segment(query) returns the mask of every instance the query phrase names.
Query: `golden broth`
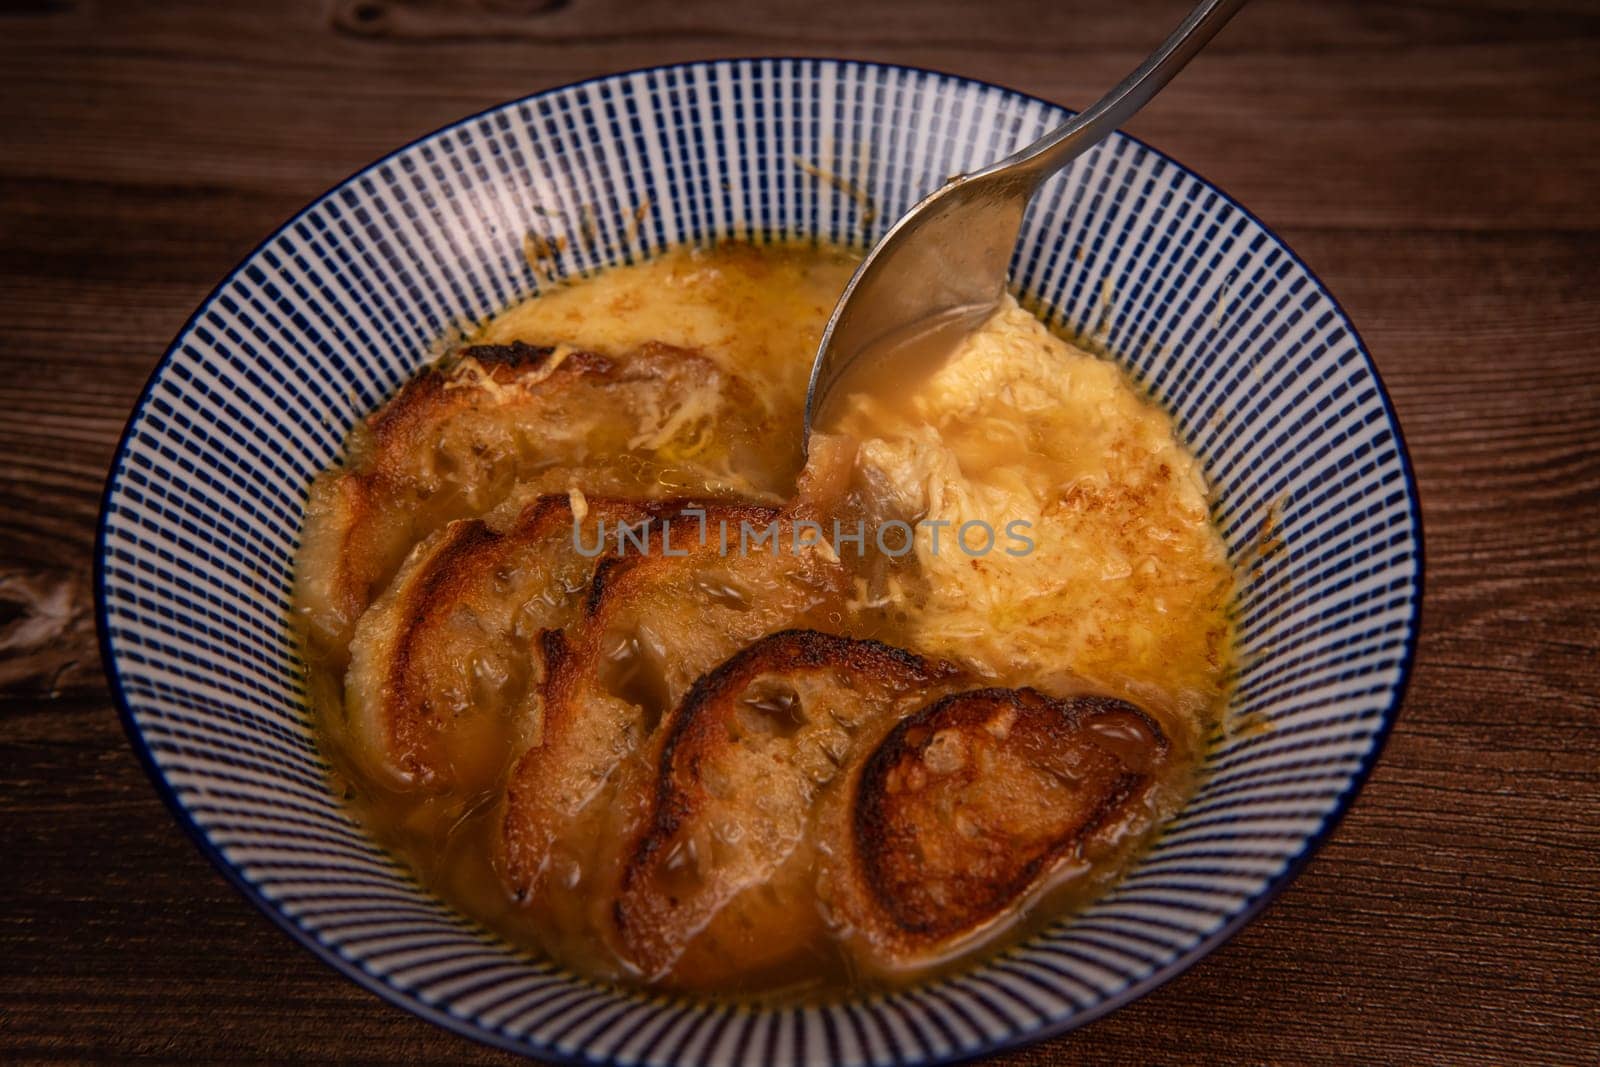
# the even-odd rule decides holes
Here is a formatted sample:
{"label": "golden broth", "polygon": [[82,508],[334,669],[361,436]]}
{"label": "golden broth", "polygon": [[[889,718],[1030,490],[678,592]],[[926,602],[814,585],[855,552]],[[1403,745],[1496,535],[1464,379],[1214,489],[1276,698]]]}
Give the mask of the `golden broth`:
{"label": "golden broth", "polygon": [[[1086,693],[1121,697],[1149,711],[1171,738],[1176,755],[1143,801],[1155,826],[1188,796],[1205,738],[1223,710],[1231,635],[1226,614],[1233,587],[1220,538],[1208,519],[1205,482],[1163,411],[1143,397],[1114,365],[1072,347],[1010,303],[914,389],[890,377],[843,402],[829,429],[854,457],[839,513],[915,526],[912,549],[897,558],[843,552],[855,590],[828,620],[837,634],[872,638],[958,663],[988,685],[1033,686],[1059,698]],[[765,432],[718,444],[763,469],[770,484],[792,485],[801,471],[800,424],[810,363],[830,311],[857,261],[850,251],[807,244],[676,249],[641,264],[610,269],[510,308],[481,328],[473,343],[523,342],[618,354],[655,341],[691,350],[748,384],[765,412]],[[498,716],[476,730],[461,765],[476,768],[445,790],[417,790],[362,769],[346,703],[347,648],[308,644],[309,689],[336,784],[361,822],[431,890],[512,942],[602,980],[633,981],[604,945],[551,935],[513,900],[496,865],[497,812],[510,760],[527,741],[523,724]],[[1005,933],[918,971],[918,978],[986,953],[1095,898],[1125,868],[1148,834],[1129,834],[1091,856],[1087,867],[1018,899]],[[897,980],[861,973],[824,925],[805,951],[729,988],[696,989],[714,995],[785,1000],[835,996]],[[995,531],[997,550],[977,558],[950,541],[974,521]],[[661,495],[660,465],[643,464],[633,493]],[[1032,551],[1007,554],[1019,528]],[[684,445],[671,438],[649,444],[659,454]],[[918,523],[943,523],[942,551],[935,549],[933,528]],[[310,543],[322,518],[314,512],[306,531]]]}

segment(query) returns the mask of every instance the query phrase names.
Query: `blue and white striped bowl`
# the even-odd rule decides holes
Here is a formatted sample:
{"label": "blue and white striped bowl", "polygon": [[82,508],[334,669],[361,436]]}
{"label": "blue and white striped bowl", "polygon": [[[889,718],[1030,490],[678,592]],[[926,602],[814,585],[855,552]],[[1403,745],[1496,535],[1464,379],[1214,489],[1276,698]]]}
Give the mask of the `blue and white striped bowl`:
{"label": "blue and white striped bowl", "polygon": [[[525,232],[593,233],[558,254],[557,274],[581,273],[687,241],[811,234],[842,242],[867,240],[946,177],[991,161],[1065,119],[1062,108],[993,86],[920,70],[816,59],[699,63],[610,76],[533,96],[462,121],[396,152],[327,193],[270,237],[203,303],[159,364],[132,416],[109,478],[100,531],[97,581],[104,660],[133,744],[181,822],[224,873],[271,918],[324,961],[385,998],[455,1031],[501,1047],[559,1060],[629,1064],[903,1064],[947,1061],[1057,1033],[1104,1014],[1179,973],[1240,927],[1292,878],[1350,803],[1390,728],[1412,659],[1420,600],[1421,546],[1416,496],[1398,426],[1370,358],[1336,302],[1292,252],[1241,206],[1172,160],[1129,137],[1115,136],[1045,188],[1028,216],[1014,268],[1015,284],[1070,329],[1097,336],[1173,412],[1216,485],[1216,518],[1236,559],[1248,557],[1269,514],[1285,547],[1261,562],[1241,604],[1242,667],[1234,713],[1271,725],[1221,741],[1211,756],[1209,781],[1128,879],[1096,906],[972,972],[888,997],[813,1009],[752,1010],[611,992],[519,955],[424,892],[356,826],[331,794],[307,720],[300,670],[284,622],[308,479],[337,458],[347,429],[415,372],[441,337],[542,287],[522,253]],[[840,185],[816,180],[800,163],[838,176]]]}

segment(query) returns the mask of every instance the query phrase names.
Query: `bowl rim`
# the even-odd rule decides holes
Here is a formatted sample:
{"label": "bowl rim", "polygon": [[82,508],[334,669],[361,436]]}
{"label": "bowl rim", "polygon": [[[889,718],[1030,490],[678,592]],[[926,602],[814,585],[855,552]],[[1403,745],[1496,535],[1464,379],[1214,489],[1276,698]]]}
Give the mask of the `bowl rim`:
{"label": "bowl rim", "polygon": [[[490,105],[417,136],[339,179],[299,208],[252,247],[207,294],[180,327],[147,378],[119,436],[101,496],[94,543],[93,588],[98,651],[111,695],[127,740],[156,791],[181,829],[234,889],[292,939],[326,965],[386,1003],[462,1037],[516,1055],[574,1067],[617,1062],[614,1057],[595,1057],[519,1040],[445,1011],[353,962],[321,942],[272,901],[209,838],[167,780],[139,728],[113,656],[107,595],[107,544],[110,508],[120,488],[133,431],[145,414],[157,384],[172,363],[182,341],[202,315],[255,258],[313,208],[355,180],[419,146],[501,110],[587,86],[630,76],[759,63],[820,63],[871,70],[897,71],[993,90],[1072,115],[1074,110],[1039,96],[985,79],[910,64],[824,56],[752,55],[680,61],[602,73]],[[1425,535],[1418,483],[1395,406],[1372,355],[1340,301],[1292,246],[1250,209],[1196,170],[1138,137],[1119,130],[1113,135],[1123,137],[1188,175],[1271,237],[1326,297],[1350,335],[1380,398],[1406,487],[1408,517],[1415,531],[1415,594],[1390,700],[1381,712],[1369,748],[1318,829],[1304,839],[1298,852],[1236,913],[1181,954],[1089,1008],[997,1038],[983,1035],[974,1047],[910,1061],[932,1067],[964,1063],[1064,1035],[1100,1019],[1177,978],[1229,940],[1288,888],[1340,825],[1377,764],[1398,719],[1414,670],[1425,602]]]}

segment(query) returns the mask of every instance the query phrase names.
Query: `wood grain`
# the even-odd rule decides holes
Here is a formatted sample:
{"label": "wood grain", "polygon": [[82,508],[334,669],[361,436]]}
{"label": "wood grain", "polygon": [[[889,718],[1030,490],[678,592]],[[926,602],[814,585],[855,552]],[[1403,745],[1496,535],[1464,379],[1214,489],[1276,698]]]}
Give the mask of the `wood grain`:
{"label": "wood grain", "polygon": [[[1131,128],[1231,190],[1291,242],[1344,302],[1377,358],[1401,416],[1420,479],[1427,538],[1427,598],[1419,662],[1400,723],[1370,783],[1325,851],[1285,895],[1232,942],[1159,992],[1070,1036],[1014,1054],[1010,1063],[1596,1063],[1600,1054],[1600,278],[1600,7],[1587,1],[1261,0]],[[103,682],[94,641],[89,573],[98,496],[122,421],[165,344],[217,279],[293,210],[364,162],[429,129],[507,98],[614,69],[716,55],[841,55],[947,68],[1081,106],[1123,73],[1184,11],[1184,0],[854,2],[547,0],[363,0],[215,5],[14,0],[0,4],[0,521],[0,1058],[15,1061],[510,1063],[384,1005],[313,961],[236,896],[175,828],[127,748]]]}

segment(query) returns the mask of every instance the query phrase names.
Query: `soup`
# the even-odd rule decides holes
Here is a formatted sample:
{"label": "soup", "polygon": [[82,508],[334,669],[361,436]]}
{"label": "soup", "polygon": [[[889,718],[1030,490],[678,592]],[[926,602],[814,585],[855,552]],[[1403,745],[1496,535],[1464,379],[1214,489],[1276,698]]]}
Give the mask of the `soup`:
{"label": "soup", "polygon": [[611,269],[508,308],[354,429],[345,462],[313,483],[294,592],[316,720],[336,783],[360,821],[432,890],[509,941],[601,981],[743,999],[806,1000],[896,986],[965,965],[1102,894],[1185,798],[1228,695],[1232,580],[1200,470],[1164,415],[1111,364],[1069,344],[1012,301],[916,381],[864,376],[801,454],[801,414],[811,357],[856,256],[830,246],[726,243]]}

